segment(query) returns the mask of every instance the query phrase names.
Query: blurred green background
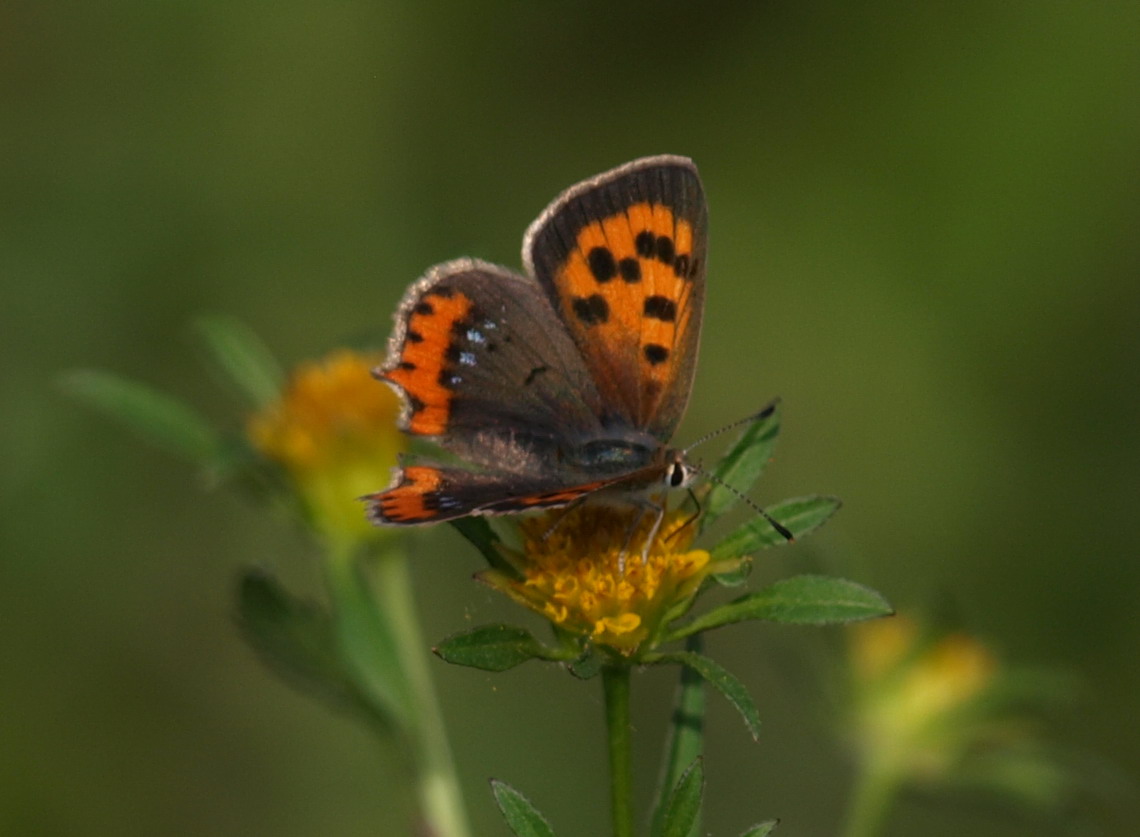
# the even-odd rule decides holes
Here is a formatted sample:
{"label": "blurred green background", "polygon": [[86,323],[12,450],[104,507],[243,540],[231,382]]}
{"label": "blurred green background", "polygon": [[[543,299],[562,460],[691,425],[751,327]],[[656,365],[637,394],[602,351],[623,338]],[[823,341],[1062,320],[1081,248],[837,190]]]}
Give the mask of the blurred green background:
{"label": "blurred green background", "polygon": [[[385,334],[402,289],[432,263],[467,254],[518,267],[521,232],[548,200],[572,182],[640,155],[668,152],[692,155],[702,170],[711,210],[711,262],[701,364],[681,443],[783,395],[785,423],[777,458],[755,496],[763,503],[814,491],[839,494],[847,505],[821,534],[763,557],[754,582],[818,568],[870,583],[903,609],[938,603],[1011,661],[1072,670],[1084,686],[1078,706],[1052,733],[1064,747],[1112,766],[1067,827],[960,800],[904,800],[892,835],[1135,834],[1137,822],[1140,536],[1133,522],[1140,460],[1140,8],[1134,3],[927,3],[480,4],[120,2],[69,4],[17,0],[0,10],[0,343],[4,368],[2,500],[0,831],[10,834],[390,834],[406,809],[399,762],[358,726],[278,683],[244,646],[233,624],[236,574],[251,562],[277,568],[299,592],[317,591],[314,553],[297,534],[231,493],[204,493],[184,467],[60,394],[58,376],[74,367],[105,367],[165,388],[233,427],[242,420],[237,401],[206,373],[187,324],[205,311],[243,318],[290,364],[365,331]],[[816,670],[828,631],[747,625],[715,634],[708,650],[742,677],[758,701],[767,732],[754,744],[724,700],[710,697],[707,829],[726,836],[765,816],[782,817],[781,835],[835,834],[851,777]],[[607,817],[600,688],[538,665],[495,676],[434,663],[477,834],[504,834],[485,782],[492,775],[519,785],[567,835],[604,833]],[[417,534],[414,565],[427,636],[435,638],[479,622],[528,619],[470,579],[480,560],[449,531]],[[648,805],[673,677],[655,672],[634,679],[639,805]]]}

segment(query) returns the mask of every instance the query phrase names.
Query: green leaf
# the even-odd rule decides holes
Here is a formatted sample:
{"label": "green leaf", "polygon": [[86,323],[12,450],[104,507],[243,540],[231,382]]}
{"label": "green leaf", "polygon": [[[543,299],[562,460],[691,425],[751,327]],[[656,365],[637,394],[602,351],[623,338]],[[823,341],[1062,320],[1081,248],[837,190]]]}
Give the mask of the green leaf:
{"label": "green leaf", "polygon": [[313,604],[293,597],[274,578],[262,571],[251,568],[242,576],[239,589],[239,624],[246,639],[272,670],[288,682],[341,708],[345,707],[361,712],[373,720],[388,726],[391,719],[383,709],[372,702],[358,688],[340,656],[330,615]]}
{"label": "green leaf", "polygon": [[501,813],[516,837],[554,837],[554,832],[546,819],[528,799],[510,785],[499,780],[491,779],[492,790]]}
{"label": "green leaf", "polygon": [[770,820],[765,822],[757,824],[742,833],[740,837],[767,837],[774,831],[780,820]]}
{"label": "green leaf", "polygon": [[660,831],[654,831],[655,837],[689,837],[699,817],[704,783],[702,759],[698,757],[682,775],[665,801]]}
{"label": "green leaf", "polygon": [[198,464],[208,462],[219,446],[218,439],[215,433],[199,415],[181,402],[146,385],[100,370],[76,370],[64,376],[61,382],[66,392],[135,430],[154,444]]}
{"label": "green leaf", "polygon": [[774,401],[754,417],[726,455],[717,465],[710,481],[711,486],[702,504],[702,530],[738,503],[760,477],[771,457],[780,428],[779,401]]}
{"label": "green leaf", "polygon": [[790,624],[826,625],[863,620],[892,614],[893,610],[887,601],[876,591],[848,580],[820,575],[802,575],[779,581],[761,590],[748,594],[708,612],[672,633],[670,640],[745,620],[757,619]]}
{"label": "green leaf", "polygon": [[[790,499],[766,508],[767,513],[790,530],[795,537],[799,538],[822,526],[842,505],[838,498],[828,496],[812,495],[806,497]],[[745,555],[767,547],[787,543],[786,539],[762,517],[757,516],[731,534],[715,547],[711,553],[714,560]]]}
{"label": "green leaf", "polygon": [[236,386],[250,401],[255,407],[261,407],[277,399],[283,387],[284,375],[277,361],[259,337],[245,324],[233,318],[218,316],[201,317],[193,323],[195,330],[214,360]]}
{"label": "green leaf", "polygon": [[744,686],[736,677],[710,658],[694,652],[684,651],[660,655],[659,657],[647,658],[644,662],[648,664],[661,664],[678,663],[693,669],[722,694],[740,713],[754,739],[759,739],[760,724],[759,713],[751,697]]}
{"label": "green leaf", "polygon": [[525,628],[497,624],[478,627],[451,636],[443,640],[433,651],[446,662],[492,671],[504,671],[535,658],[550,660],[555,655],[541,644]]}
{"label": "green leaf", "polygon": [[[681,666],[678,687],[668,733],[667,754],[654,805],[652,833],[659,834],[663,826],[665,800],[680,779],[686,767],[700,756],[703,746],[703,735],[705,704],[704,680],[698,672],[686,666]],[[699,653],[702,645],[700,636],[691,636],[686,643],[686,651]]]}

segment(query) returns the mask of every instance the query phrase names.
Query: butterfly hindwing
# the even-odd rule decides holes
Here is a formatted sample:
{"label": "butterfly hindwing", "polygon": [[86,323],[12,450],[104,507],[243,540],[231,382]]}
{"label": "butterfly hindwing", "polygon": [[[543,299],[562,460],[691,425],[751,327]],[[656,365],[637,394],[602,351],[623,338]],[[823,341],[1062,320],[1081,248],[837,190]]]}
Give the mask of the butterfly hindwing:
{"label": "butterfly hindwing", "polygon": [[378,376],[398,387],[406,403],[400,426],[412,435],[433,437],[455,455],[492,469],[518,473],[548,473],[563,440],[600,433],[601,399],[577,349],[535,282],[499,267],[466,258],[435,267],[409,289],[396,314],[397,328]]}
{"label": "butterfly hindwing", "polygon": [[367,503],[369,517],[378,523],[411,525],[444,521],[474,514],[504,514],[567,505],[611,483],[605,480],[573,486],[563,486],[553,475],[524,475],[496,472],[485,473],[424,463],[401,468],[393,485],[383,492],[362,498]]}
{"label": "butterfly hindwing", "polygon": [[523,261],[542,287],[576,344],[605,403],[631,427],[646,430],[659,439],[668,440],[684,412],[695,368],[703,302],[707,233],[707,212],[701,183],[693,162],[681,157],[661,156],[640,159],[572,187],[555,200],[530,228],[524,241]]}

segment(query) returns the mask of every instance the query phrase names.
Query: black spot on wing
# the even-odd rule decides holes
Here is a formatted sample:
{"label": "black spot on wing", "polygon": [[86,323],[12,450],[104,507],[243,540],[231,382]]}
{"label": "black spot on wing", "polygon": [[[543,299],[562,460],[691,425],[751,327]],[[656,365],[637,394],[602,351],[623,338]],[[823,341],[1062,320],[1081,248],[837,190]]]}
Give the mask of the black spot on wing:
{"label": "black spot on wing", "polygon": [[574,313],[583,324],[588,325],[603,324],[609,320],[609,306],[605,299],[599,294],[595,294],[588,297],[575,297],[572,304]]}
{"label": "black spot on wing", "polygon": [[587,259],[589,267],[596,280],[600,283],[608,282],[616,276],[618,268],[611,251],[605,247],[594,247],[590,252]]}
{"label": "black spot on wing", "polygon": [[671,322],[675,321],[676,315],[676,306],[675,302],[667,297],[659,295],[654,295],[646,298],[644,302],[644,314],[648,317],[660,320],[664,322]]}
{"label": "black spot on wing", "polygon": [[628,283],[635,283],[640,281],[642,277],[640,263],[637,258],[623,258],[617,266],[622,279]]}
{"label": "black spot on wing", "polygon": [[644,230],[637,235],[635,239],[635,247],[638,255],[644,258],[651,258],[655,256],[656,252],[656,238],[652,232],[648,230]]}
{"label": "black spot on wing", "polygon": [[674,264],[674,272],[679,278],[686,279],[691,279],[690,271],[691,259],[688,254],[681,254],[676,257]]}
{"label": "black spot on wing", "polygon": [[524,381],[524,386],[530,386],[539,374],[549,371],[549,367],[542,365],[531,369],[528,373]]}

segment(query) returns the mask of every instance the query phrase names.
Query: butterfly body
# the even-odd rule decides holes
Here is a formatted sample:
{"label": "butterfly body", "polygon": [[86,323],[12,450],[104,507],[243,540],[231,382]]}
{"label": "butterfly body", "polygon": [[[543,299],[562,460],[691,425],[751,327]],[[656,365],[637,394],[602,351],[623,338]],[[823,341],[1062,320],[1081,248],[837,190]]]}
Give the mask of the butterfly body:
{"label": "butterfly body", "polygon": [[667,446],[688,400],[695,365],[703,299],[707,217],[702,188],[694,165],[683,157],[662,156],[637,160],[572,187],[556,199],[529,228],[522,247],[527,276],[471,258],[438,265],[410,287],[397,311],[388,356],[376,375],[394,386],[404,399],[401,427],[410,434],[431,440],[466,464],[453,466],[430,462],[401,465],[389,489],[366,498],[373,521],[384,524],[430,523],[473,514],[497,514],[562,506],[587,498],[615,502],[637,502],[642,495],[685,484],[692,473],[680,451]]}

